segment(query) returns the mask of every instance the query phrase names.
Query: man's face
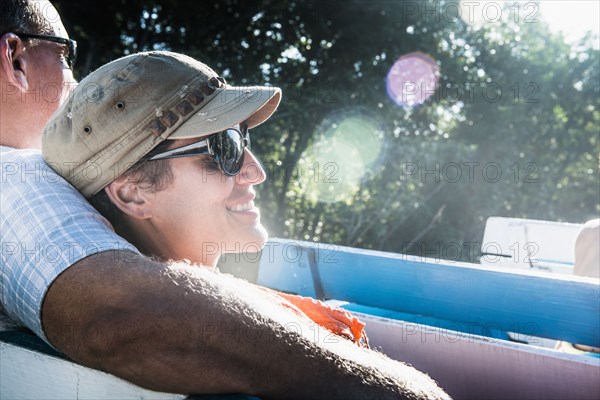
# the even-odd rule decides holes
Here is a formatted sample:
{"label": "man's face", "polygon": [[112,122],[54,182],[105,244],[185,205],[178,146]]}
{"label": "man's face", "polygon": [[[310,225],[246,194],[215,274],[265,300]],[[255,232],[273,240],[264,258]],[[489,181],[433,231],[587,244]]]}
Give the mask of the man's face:
{"label": "man's face", "polygon": [[[244,164],[240,173],[232,177],[225,176],[208,155],[176,158],[169,160],[174,180],[166,189],[153,194],[151,222],[156,232],[150,234],[155,247],[159,246],[164,257],[174,259],[187,259],[207,265],[214,265],[220,254],[229,252],[256,251],[262,248],[267,238],[267,233],[260,221],[260,213],[253,201],[255,194],[253,186],[262,183],[265,179],[264,171],[252,153],[246,148]],[[176,140],[172,148],[196,142],[198,139]]]}
{"label": "man's face", "polygon": [[[74,79],[73,74],[66,61],[66,45],[43,40],[35,40],[33,45],[27,44],[25,52],[27,59],[28,91],[24,95],[26,101],[36,103],[36,119],[43,123],[42,127],[52,114],[68,96],[70,92],[76,83]],[[35,6],[43,8],[43,14],[51,24],[53,29],[51,35],[68,38],[66,31],[54,7],[48,2],[40,2]]]}

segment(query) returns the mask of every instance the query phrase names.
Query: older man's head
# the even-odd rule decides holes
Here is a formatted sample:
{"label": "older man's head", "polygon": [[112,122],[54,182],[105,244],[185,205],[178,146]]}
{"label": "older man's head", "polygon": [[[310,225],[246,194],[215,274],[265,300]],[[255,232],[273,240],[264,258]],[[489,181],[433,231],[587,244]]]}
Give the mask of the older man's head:
{"label": "older man's head", "polygon": [[50,2],[29,0],[3,0],[0,18],[0,86],[1,95],[0,132],[0,144],[20,148],[40,148],[43,128],[52,114],[67,97],[75,82],[71,68],[77,46],[69,37],[56,10]]}

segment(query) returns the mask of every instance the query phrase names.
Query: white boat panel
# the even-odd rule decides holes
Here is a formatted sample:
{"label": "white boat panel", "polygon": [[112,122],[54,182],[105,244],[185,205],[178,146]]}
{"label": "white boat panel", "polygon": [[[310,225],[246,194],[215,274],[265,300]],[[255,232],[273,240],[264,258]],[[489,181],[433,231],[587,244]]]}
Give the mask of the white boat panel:
{"label": "white boat panel", "polygon": [[573,271],[574,259],[574,246],[576,238],[582,228],[582,224],[576,224],[551,221],[497,217],[491,217],[487,219],[481,248],[482,255],[481,264],[522,269],[534,269],[543,270],[555,273],[571,275]]}
{"label": "white boat panel", "polygon": [[64,399],[93,400],[159,399],[163,400],[184,399],[184,395],[162,393],[150,391],[139,387],[106,373],[81,366],[60,358],[51,356],[6,342],[0,342],[0,399],[21,400],[43,399],[54,400]]}

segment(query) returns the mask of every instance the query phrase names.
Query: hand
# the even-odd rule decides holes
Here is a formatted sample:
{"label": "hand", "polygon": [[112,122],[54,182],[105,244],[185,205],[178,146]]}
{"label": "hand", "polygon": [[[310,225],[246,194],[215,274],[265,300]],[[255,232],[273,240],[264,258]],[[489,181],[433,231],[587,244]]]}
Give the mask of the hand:
{"label": "hand", "polygon": [[312,298],[288,294],[270,290],[265,288],[267,290],[289,302],[293,307],[283,302],[282,305],[291,309],[297,313],[300,312],[319,325],[332,332],[348,339],[363,347],[369,348],[368,338],[364,329],[365,324],[357,318],[351,315],[348,311],[336,306],[332,306],[321,301]]}

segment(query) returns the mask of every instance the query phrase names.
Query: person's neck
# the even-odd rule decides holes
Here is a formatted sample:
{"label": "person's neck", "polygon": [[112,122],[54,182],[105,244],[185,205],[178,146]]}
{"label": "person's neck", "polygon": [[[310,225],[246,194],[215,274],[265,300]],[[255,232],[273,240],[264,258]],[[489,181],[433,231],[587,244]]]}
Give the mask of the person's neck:
{"label": "person's neck", "polygon": [[18,113],[14,113],[12,109],[3,107],[3,109],[0,118],[0,145],[21,149],[29,148],[42,150],[42,133],[38,127],[32,127],[22,121],[28,121],[31,117],[23,118],[22,119]]}
{"label": "person's neck", "polygon": [[151,224],[145,223],[137,223],[125,216],[122,223],[112,225],[115,229],[116,233],[132,244],[143,254],[147,256],[163,262],[187,260],[194,264],[201,265],[208,268],[215,269],[220,258],[220,254],[208,254],[204,251],[201,259],[193,258],[188,255],[183,257],[181,251],[173,250],[174,246],[170,245],[169,238],[160,235],[162,232],[152,229]]}
{"label": "person's neck", "polygon": [[19,149],[31,149],[42,150],[42,144],[41,139],[37,140],[22,138],[12,138],[8,135],[4,135],[1,131],[0,134],[0,145],[14,148]]}
{"label": "person's neck", "polygon": [[145,236],[139,233],[131,224],[127,222],[127,217],[121,216],[122,220],[118,221],[110,221],[116,233],[123,238],[133,245],[143,254],[149,257],[158,257],[152,250],[148,243],[146,243],[141,239]]}

